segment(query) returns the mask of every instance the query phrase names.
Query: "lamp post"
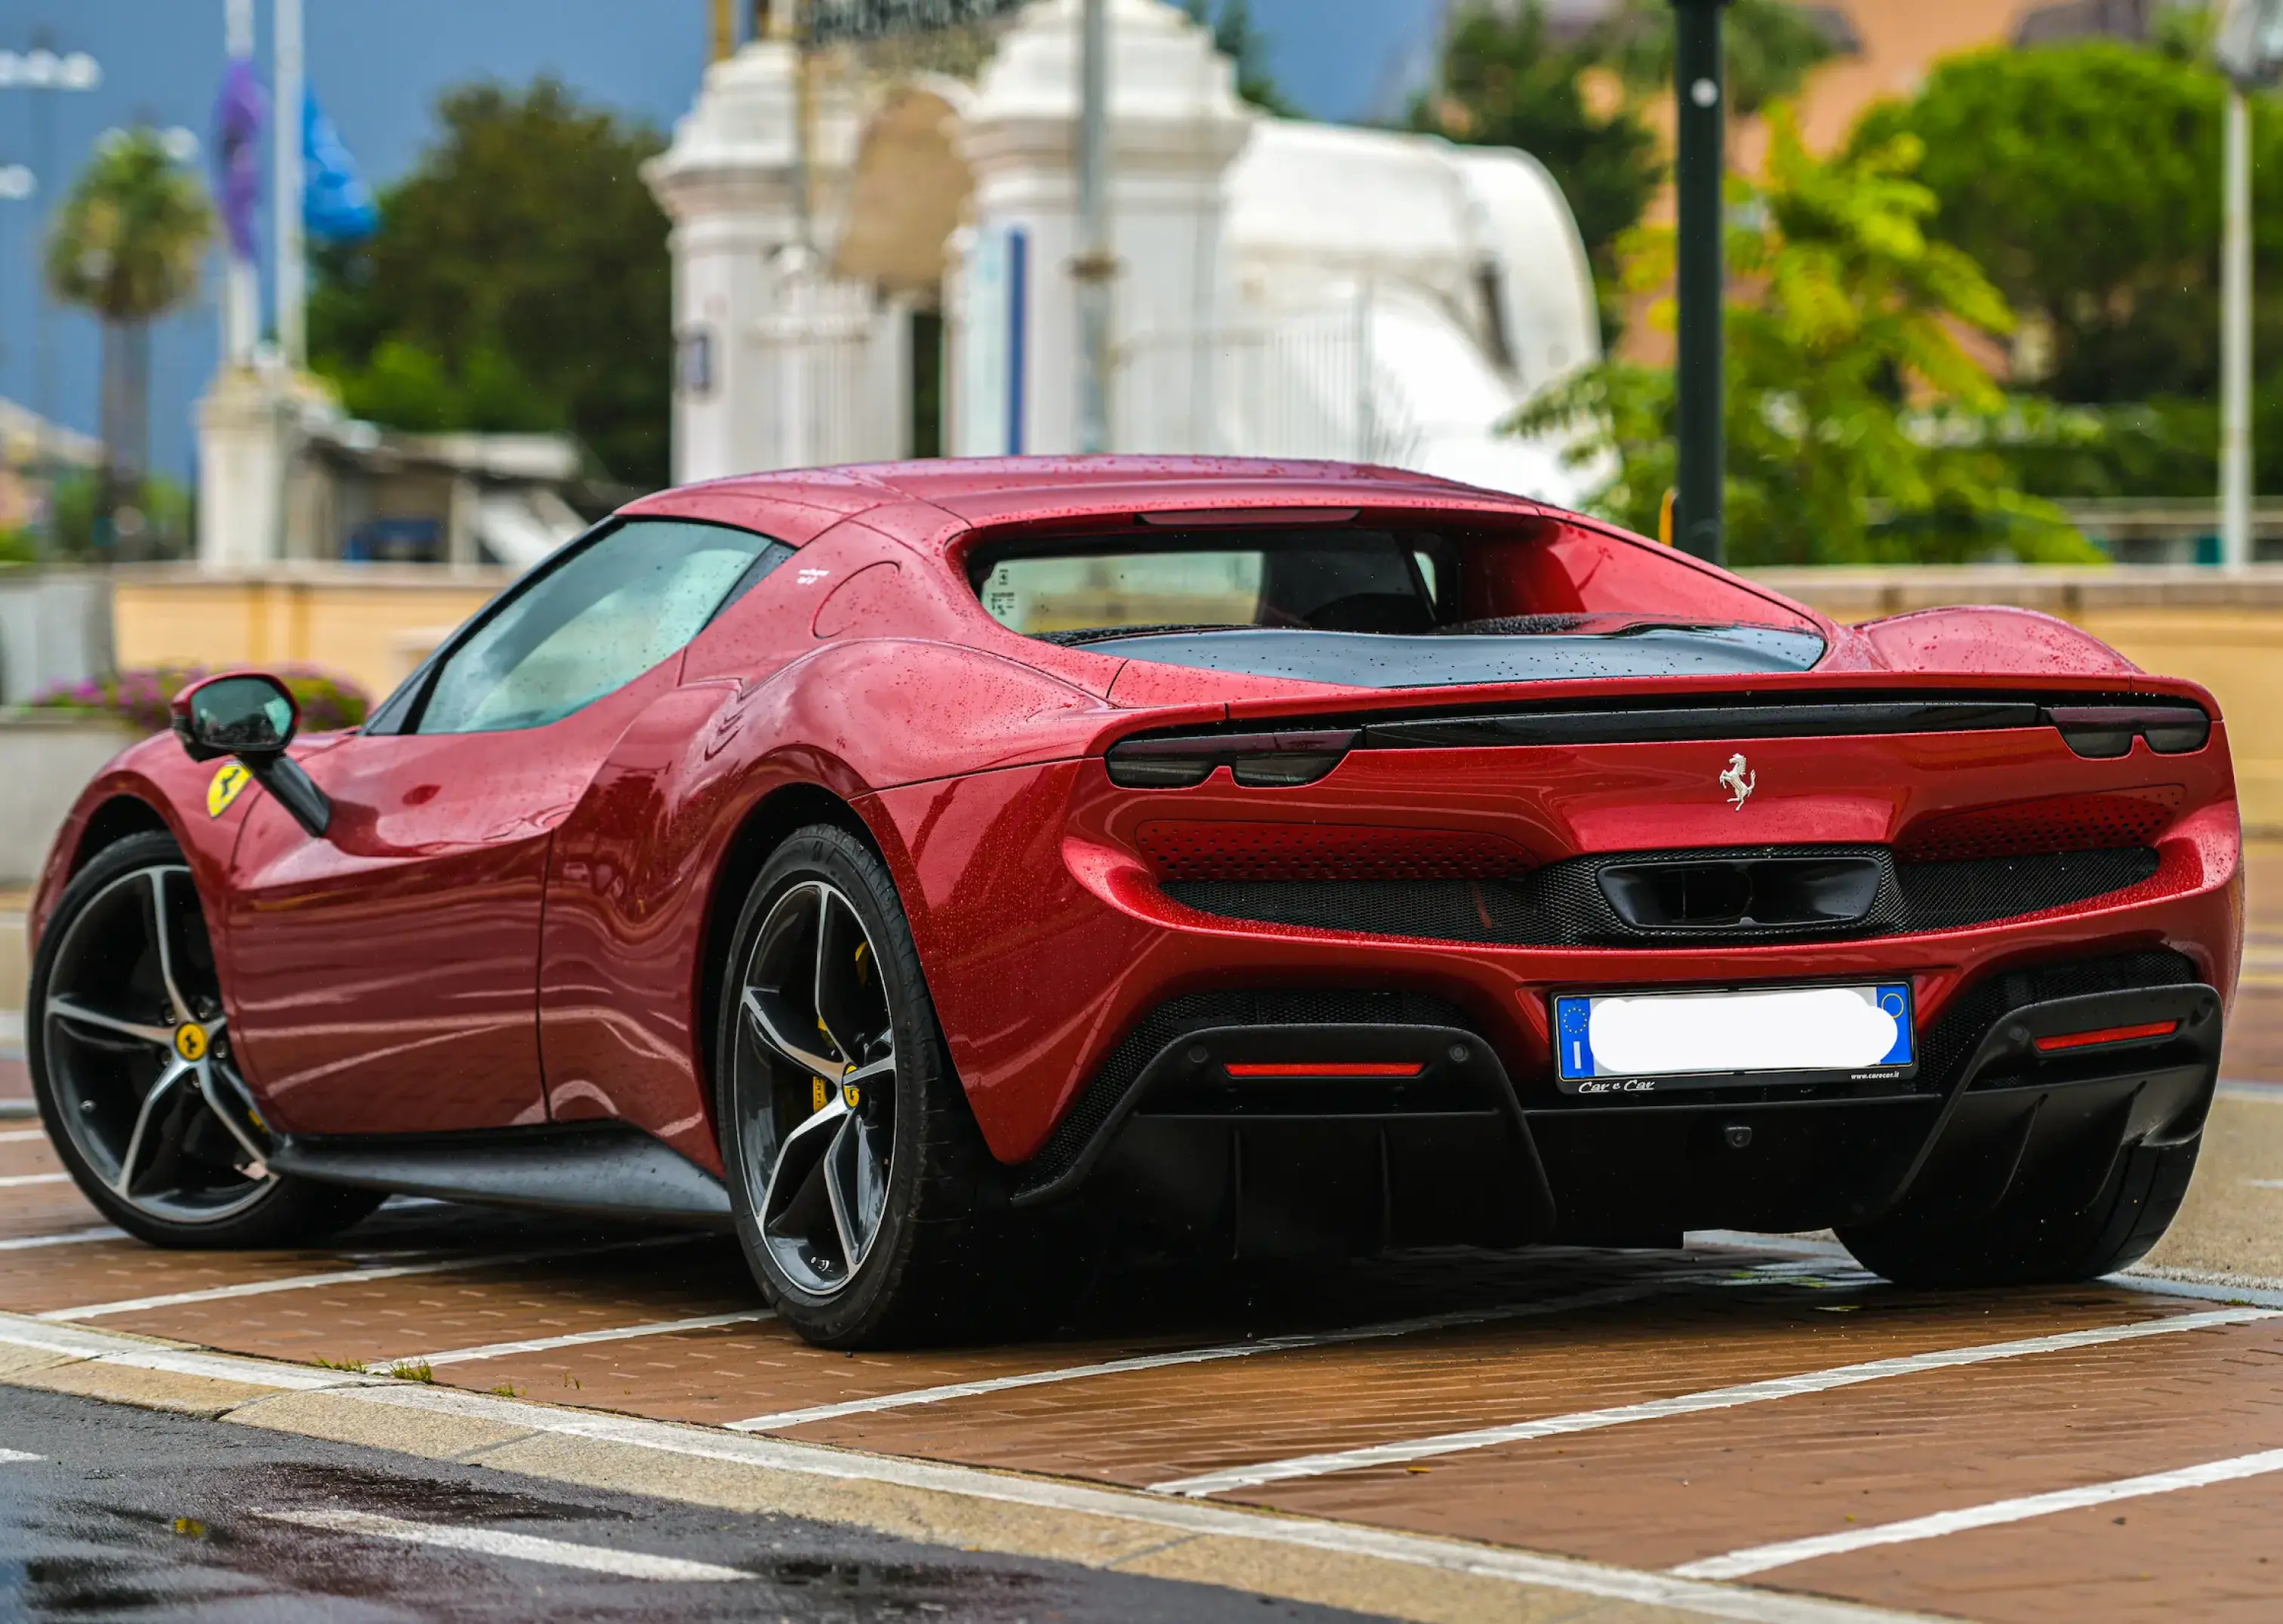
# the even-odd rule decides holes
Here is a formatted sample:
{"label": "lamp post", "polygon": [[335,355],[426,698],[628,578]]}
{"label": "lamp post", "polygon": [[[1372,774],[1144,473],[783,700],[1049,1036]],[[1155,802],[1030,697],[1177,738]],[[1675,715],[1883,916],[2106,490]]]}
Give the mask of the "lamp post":
{"label": "lamp post", "polygon": [[2252,556],[2252,286],[2250,120],[2247,92],[2273,86],[2283,71],[2283,0],[2226,0],[2212,40],[2215,61],[2229,79],[2224,167],[2225,233],[2222,262],[2222,412],[2220,488],[2222,562],[2230,566],[2249,563]]}
{"label": "lamp post", "polygon": [[[19,89],[33,91],[32,173],[37,177],[54,174],[54,101],[57,92],[90,92],[101,83],[101,67],[94,57],[83,51],[58,54],[47,30],[41,29],[27,51],[0,51],[0,89]],[[35,465],[43,489],[40,543],[42,558],[52,553],[56,522],[50,425],[53,419],[54,322],[45,279],[39,263],[40,232],[33,232],[34,279],[37,295],[34,402],[38,444]]]}
{"label": "lamp post", "polygon": [[1723,558],[1725,457],[1724,256],[1725,99],[1721,9],[1728,0],[1673,0],[1675,29],[1679,324],[1677,370],[1678,493],[1673,536],[1679,548],[1715,564]]}

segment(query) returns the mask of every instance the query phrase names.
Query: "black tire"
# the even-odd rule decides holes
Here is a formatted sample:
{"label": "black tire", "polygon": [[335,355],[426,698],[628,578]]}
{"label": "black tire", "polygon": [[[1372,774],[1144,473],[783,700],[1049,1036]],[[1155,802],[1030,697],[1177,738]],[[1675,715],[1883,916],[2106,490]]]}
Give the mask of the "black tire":
{"label": "black tire", "polygon": [[2007,1192],[1994,1211],[1971,1222],[1936,1222],[1911,1205],[1870,1224],[1840,1229],[1837,1236],[1863,1266],[1899,1284],[1938,1288],[2068,1284],[2094,1279],[2129,1267],[2154,1247],[2176,1215],[2190,1184],[2201,1143],[2201,1134],[2172,1143],[2129,1144],[2116,1152],[2090,1201],[2082,1193],[2090,1178],[2075,1183],[2044,1178]]}
{"label": "black tire", "polygon": [[[863,841],[838,826],[814,825],[795,832],[772,855],[744,900],[725,968],[716,1052],[717,1119],[738,1233],[751,1269],[785,1322],[810,1343],[838,1348],[944,1341],[1004,1327],[1009,1314],[1045,1306],[1045,1282],[1016,1277],[1035,1250],[1015,1244],[1002,1175],[982,1139],[942,1039],[909,928],[888,870]],[[804,964],[822,970],[803,991]],[[860,974],[869,958],[877,980]]]}
{"label": "black tire", "polygon": [[66,886],[35,955],[27,995],[26,1055],[35,1101],[51,1140],[81,1191],[113,1223],[145,1242],[164,1247],[245,1248],[305,1245],[357,1221],[386,1198],[269,1173],[259,1158],[269,1132],[234,1069],[212,950],[194,885],[180,848],[169,834],[149,832],[107,846]]}

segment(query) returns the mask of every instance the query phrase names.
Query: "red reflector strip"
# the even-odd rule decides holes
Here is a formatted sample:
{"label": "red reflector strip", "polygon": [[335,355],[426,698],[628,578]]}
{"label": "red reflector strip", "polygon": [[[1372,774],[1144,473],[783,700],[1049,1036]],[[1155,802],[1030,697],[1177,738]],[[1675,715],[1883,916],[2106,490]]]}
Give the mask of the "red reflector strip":
{"label": "red reflector strip", "polygon": [[2042,1053],[2126,1041],[2168,1036],[2178,1030],[2178,1020],[2169,1020],[2092,1030],[2078,1033],[2037,1037],[2034,1047]]}
{"label": "red reflector strip", "polygon": [[1325,1062],[1321,1063],[1243,1063],[1227,1065],[1226,1070],[1232,1078],[1315,1077],[1332,1078],[1393,1078],[1418,1076],[1425,1068],[1423,1063]]}

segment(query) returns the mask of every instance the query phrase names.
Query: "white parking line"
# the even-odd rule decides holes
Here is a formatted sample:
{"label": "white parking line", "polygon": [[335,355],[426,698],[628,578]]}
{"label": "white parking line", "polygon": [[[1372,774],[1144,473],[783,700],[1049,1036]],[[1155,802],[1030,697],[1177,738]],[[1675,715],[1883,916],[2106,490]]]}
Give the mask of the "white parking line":
{"label": "white parking line", "polygon": [[50,1310],[32,1316],[43,1321],[66,1323],[129,1313],[292,1291],[483,1268],[637,1248],[686,1244],[699,1236],[674,1236],[580,1246],[457,1257],[376,1268],[355,1268]]}
{"label": "white parking line", "polygon": [[1741,1550],[1671,1568],[1675,1576],[1703,1580],[1732,1580],[1824,1557],[1869,1548],[1920,1541],[2117,1502],[2241,1480],[2283,1471],[2283,1448],[2105,1483],[2016,1498],[1890,1523]]}
{"label": "white parking line", "polygon": [[0,1252],[35,1249],[57,1245],[125,1238],[125,1232],[111,1226],[98,1226],[69,1232],[0,1239]]}
{"label": "white parking line", "polygon": [[1635,1300],[1681,1284],[1703,1284],[1704,1276],[1672,1276],[1654,1283],[1605,1288],[1531,1303],[1469,1310],[1330,1331],[1290,1335],[1071,1366],[929,1387],[763,1415],[726,1424],[729,1430],[742,1432],[774,1431],[851,1416],[935,1404],[947,1401],[1103,1377],[1474,1326]]}
{"label": "white parking line", "polygon": [[70,1182],[70,1175],[63,1172],[0,1176],[0,1189],[64,1183]]}
{"label": "white parking line", "polygon": [[1931,1371],[1961,1368],[2040,1354],[2065,1352],[2158,1336],[2282,1318],[2283,1309],[2238,1308],[2178,1316],[2165,1319],[1894,1357],[1597,1409],[1536,1418],[1529,1421],[1256,1464],[1151,1485],[1151,1492],[1194,1497],[1282,1481],[1318,1477],[1636,1423],[1721,1410]]}
{"label": "white parking line", "polygon": [[2283,1179],[2251,1179],[2243,1182],[2251,1188],[2275,1190],[2283,1189]]}
{"label": "white parking line", "polygon": [[0,1448],[0,1464],[12,1464],[40,1461],[45,1457],[34,1453]]}
{"label": "white parking line", "polygon": [[760,1309],[474,1346],[375,1362],[378,1368],[427,1365],[432,1367],[554,1349],[709,1329],[775,1319],[773,1310]]}
{"label": "white parking line", "polygon": [[0,1144],[27,1143],[35,1141],[46,1142],[49,1136],[43,1128],[15,1130],[0,1131]]}
{"label": "white parking line", "polygon": [[485,1528],[464,1528],[410,1521],[377,1514],[344,1510],[261,1511],[255,1514],[268,1520],[320,1529],[652,1581],[738,1581],[753,1576],[741,1570],[698,1561],[614,1550]]}
{"label": "white parking line", "polygon": [[952,1497],[956,1510],[985,1506],[999,1526],[1024,1516],[1081,1514],[1163,1531],[1166,1546],[1204,1536],[1238,1539],[1254,1545],[1402,1565],[1425,1573],[1458,1574],[1517,1587],[1543,1587],[1601,1599],[1679,1609],[1742,1624],[1935,1624],[1927,1618],[1853,1603],[1682,1580],[1670,1574],[1512,1550],[1469,1542],[1156,1496],[1124,1490],[731,1433],[719,1429],[559,1408],[455,1388],[296,1366],[272,1361],[180,1350],[96,1330],[49,1325],[0,1311],[0,1345],[35,1348],[109,1364],[198,1374],[284,1391],[331,1391],[332,1401],[369,1405],[562,1439],[579,1450],[641,1450],[656,1459],[713,1461],[759,1474],[786,1473],[808,1481],[857,1485],[877,1494],[914,1491]]}

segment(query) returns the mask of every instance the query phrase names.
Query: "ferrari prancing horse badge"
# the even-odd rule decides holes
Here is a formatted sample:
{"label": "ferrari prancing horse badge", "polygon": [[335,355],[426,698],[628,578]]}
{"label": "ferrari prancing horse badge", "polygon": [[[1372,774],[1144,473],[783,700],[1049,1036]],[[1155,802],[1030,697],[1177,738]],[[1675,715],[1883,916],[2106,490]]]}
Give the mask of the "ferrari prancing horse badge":
{"label": "ferrari prancing horse badge", "polygon": [[242,763],[233,761],[224,764],[217,770],[210,783],[206,796],[206,804],[210,817],[219,817],[236,800],[250,780],[250,772]]}

